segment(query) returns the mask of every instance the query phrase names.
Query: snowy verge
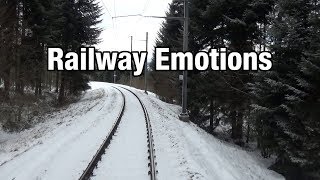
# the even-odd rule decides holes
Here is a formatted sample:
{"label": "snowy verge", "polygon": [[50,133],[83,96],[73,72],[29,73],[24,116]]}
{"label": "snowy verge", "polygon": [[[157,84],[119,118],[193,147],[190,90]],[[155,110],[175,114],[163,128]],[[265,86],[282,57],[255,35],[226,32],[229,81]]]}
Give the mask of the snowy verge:
{"label": "snowy verge", "polygon": [[[76,121],[78,116],[79,117],[84,114],[97,105],[98,99],[104,96],[105,92],[101,89],[96,89],[98,90],[93,90],[84,94],[80,101],[65,108],[60,111],[54,112],[46,115],[45,120],[46,121],[39,124],[32,128],[23,131],[18,133],[7,133],[1,130],[0,131],[0,144],[1,142],[0,151],[0,165],[2,165],[7,161],[12,158],[26,151],[30,148],[38,144],[41,144],[43,139],[45,135],[50,136],[50,134],[53,134],[53,131],[61,127],[68,126]],[[69,115],[71,111],[74,114]]]}
{"label": "snowy verge", "polygon": [[119,112],[123,101],[117,90],[98,83],[92,83],[92,90],[87,91],[79,101],[60,111],[48,114],[45,121],[30,129],[17,133],[8,134],[1,131],[0,150],[0,179],[78,179],[103,141],[114,123]]}
{"label": "snowy verge", "polygon": [[267,169],[268,161],[263,159],[253,152],[248,152],[241,148],[233,144],[225,142],[214,137],[192,123],[187,123],[181,122],[178,118],[181,108],[178,106],[162,102],[153,95],[146,95],[143,91],[132,88],[143,101],[149,113],[152,125],[156,150],[158,175],[159,179],[182,179],[201,179],[206,180],[210,179],[223,180],[262,180],[285,179],[276,172]]}

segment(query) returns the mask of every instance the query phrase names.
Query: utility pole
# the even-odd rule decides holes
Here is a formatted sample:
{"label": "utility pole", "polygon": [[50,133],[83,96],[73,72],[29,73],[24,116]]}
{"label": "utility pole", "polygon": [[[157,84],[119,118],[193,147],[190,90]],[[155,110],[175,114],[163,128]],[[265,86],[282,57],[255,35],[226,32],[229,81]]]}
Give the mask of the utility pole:
{"label": "utility pole", "polygon": [[[148,94],[147,89],[147,85],[148,69],[148,62],[146,61],[144,65],[144,89],[146,94]],[[149,34],[150,33],[146,32],[146,39],[144,40],[139,40],[142,41],[146,42],[146,48],[145,52],[147,52],[147,59],[145,60],[148,60],[148,40]]]}
{"label": "utility pole", "polygon": [[[182,95],[182,112],[179,116],[179,119],[183,121],[188,122],[189,120],[189,116],[187,110],[187,89],[188,77],[188,73],[186,69],[184,72],[183,70],[183,76]],[[188,0],[184,0],[184,23],[183,42],[183,51],[186,52],[188,51],[188,43],[189,25],[189,13]]]}
{"label": "utility pole", "polygon": [[[186,52],[188,51],[188,46],[189,26],[189,9],[188,0],[183,0],[184,2],[184,17],[174,17],[154,16],[146,16],[139,14],[134,15],[118,16],[112,17],[113,19],[116,18],[122,18],[138,16],[148,18],[158,18],[170,20],[177,20],[184,21],[183,43],[183,51]],[[188,122],[189,120],[189,116],[187,110],[187,89],[188,73],[186,69],[184,72],[183,70],[183,76],[182,95],[182,112],[179,116],[179,119],[183,121]],[[181,0],[177,0],[179,1]]]}
{"label": "utility pole", "polygon": [[[145,76],[144,74],[145,78],[145,93],[148,94],[147,89],[147,78],[148,68],[147,70],[148,66],[148,58],[146,59],[147,61],[145,63]],[[146,32],[146,46],[147,58],[148,56],[148,32]]]}
{"label": "utility pole", "polygon": [[[133,50],[133,36],[130,36],[131,42],[131,54]],[[132,72],[130,72],[130,86],[132,86]]]}

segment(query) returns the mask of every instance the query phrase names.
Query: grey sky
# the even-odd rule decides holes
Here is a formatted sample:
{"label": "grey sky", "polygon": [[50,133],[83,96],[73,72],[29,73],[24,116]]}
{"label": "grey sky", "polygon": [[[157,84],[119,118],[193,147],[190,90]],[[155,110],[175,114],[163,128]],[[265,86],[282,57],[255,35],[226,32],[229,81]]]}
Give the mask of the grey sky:
{"label": "grey sky", "polygon": [[[135,17],[121,18],[112,20],[112,16],[139,14],[147,15],[164,16],[168,8],[168,4],[173,0],[96,0],[101,2],[100,3],[103,8],[104,15],[102,17],[103,21],[100,26],[104,29],[100,37],[102,41],[97,47],[101,50],[108,51],[130,51],[130,36],[132,35],[134,39],[133,44],[133,50],[138,51],[145,50],[145,42],[140,40],[144,40],[146,32],[149,32],[150,43],[149,44],[149,58],[150,58],[156,37],[162,21],[162,19],[147,18],[139,17]],[[110,14],[106,11],[106,6],[110,13]],[[103,1],[105,5],[103,5],[101,1]]]}

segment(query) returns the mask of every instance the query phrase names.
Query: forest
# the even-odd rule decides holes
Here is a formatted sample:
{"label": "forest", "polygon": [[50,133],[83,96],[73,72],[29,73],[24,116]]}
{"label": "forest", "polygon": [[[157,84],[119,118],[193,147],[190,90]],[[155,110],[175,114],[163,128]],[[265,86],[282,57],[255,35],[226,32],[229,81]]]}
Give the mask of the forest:
{"label": "forest", "polygon": [[5,120],[4,126],[12,130],[20,130],[32,124],[31,120],[32,116],[42,112],[46,112],[53,107],[60,106],[70,101],[70,97],[75,97],[88,88],[89,74],[85,72],[77,72],[47,71],[47,48],[60,46],[64,51],[76,51],[82,46],[89,46],[98,43],[101,30],[95,26],[100,23],[101,9],[99,4],[93,0],[80,0],[76,1],[66,0],[0,0],[0,7],[0,103],[1,107],[0,111]]}
{"label": "forest", "polygon": [[[270,168],[290,179],[319,179],[320,175],[320,19],[320,0],[189,0],[190,16],[189,51],[195,54],[206,49],[228,48],[230,52],[255,52],[259,53],[267,51],[272,53],[272,68],[268,71],[214,71],[210,70],[200,71],[189,71],[188,82],[188,110],[191,121],[212,134],[244,148],[256,147],[264,158],[275,158],[275,162]],[[113,82],[113,72],[47,71],[47,59],[48,47],[60,47],[65,52],[78,52],[80,47],[95,45],[100,42],[99,36],[102,30],[96,26],[101,22],[102,10],[98,1],[92,0],[0,0],[0,123],[6,131],[20,131],[35,124],[33,117],[69,103],[77,99],[82,92],[90,88],[87,82],[94,80]],[[155,52],[150,67],[150,89],[165,101],[180,104],[181,98],[181,81],[179,81],[179,71],[156,71]],[[158,33],[155,47],[169,48],[174,52],[182,51],[182,42],[183,22],[171,19],[165,19]],[[183,1],[173,1],[169,6],[166,17],[182,17],[184,6]],[[129,72],[117,76],[119,83],[128,84]]]}
{"label": "forest", "polygon": [[[272,60],[273,66],[270,71],[190,71],[188,79],[188,108],[191,120],[211,133],[215,134],[222,125],[226,126],[226,138],[241,146],[247,146],[254,142],[264,158],[276,157],[276,161],[270,168],[282,174],[289,179],[319,179],[320,167],[320,75],[320,0],[314,0],[193,0],[189,2],[190,16],[189,51],[194,53],[211,48],[221,48],[226,47],[231,51],[240,52],[257,52],[270,51],[273,56]],[[181,95],[181,83],[178,79],[180,72],[159,72],[153,71],[152,75],[156,93],[164,97],[169,101],[179,100]],[[167,18],[159,32],[156,47],[168,47],[173,51],[182,51],[182,41],[183,23]],[[167,13],[167,17],[183,17],[183,1],[173,1]],[[151,65],[155,71],[155,59]],[[173,92],[167,89],[174,89]]]}

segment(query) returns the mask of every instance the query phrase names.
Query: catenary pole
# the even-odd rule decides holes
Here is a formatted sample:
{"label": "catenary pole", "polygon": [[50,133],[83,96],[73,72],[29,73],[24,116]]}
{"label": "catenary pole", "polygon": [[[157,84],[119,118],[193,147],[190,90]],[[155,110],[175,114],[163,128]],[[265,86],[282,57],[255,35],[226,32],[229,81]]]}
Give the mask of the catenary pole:
{"label": "catenary pole", "polygon": [[[189,121],[189,116],[187,110],[187,94],[188,74],[187,70],[183,71],[183,76],[182,95],[182,112],[179,117],[180,120],[185,121]],[[189,26],[189,13],[188,0],[184,0],[184,22],[183,41],[183,51],[186,52],[188,51],[188,44]]]}
{"label": "catenary pole", "polygon": [[[133,50],[133,36],[130,36],[131,42],[131,54]],[[130,86],[132,86],[132,72],[130,72]]]}
{"label": "catenary pole", "polygon": [[[148,61],[147,63],[148,59],[149,58],[147,58],[147,61],[145,63],[145,75],[144,73],[145,79],[145,92],[147,95],[147,80],[148,76],[147,78],[148,73],[147,75],[148,71]],[[147,57],[148,57],[148,36],[148,32],[146,32],[146,47]]]}
{"label": "catenary pole", "polygon": [[[183,51],[186,52],[189,50],[188,46],[189,26],[189,9],[188,0],[183,0],[184,2],[184,17],[173,17],[153,16],[146,16],[139,14],[134,15],[118,16],[113,17],[113,19],[116,18],[122,18],[134,16],[139,16],[147,18],[160,18],[170,20],[179,20],[184,21],[183,41]],[[180,115],[179,114],[179,119],[183,121],[188,122],[189,120],[189,116],[187,110],[187,93],[188,81],[187,83],[188,77],[188,73],[186,69],[184,72],[183,70],[183,76],[182,95],[182,111]],[[179,1],[181,0],[177,0]]]}

